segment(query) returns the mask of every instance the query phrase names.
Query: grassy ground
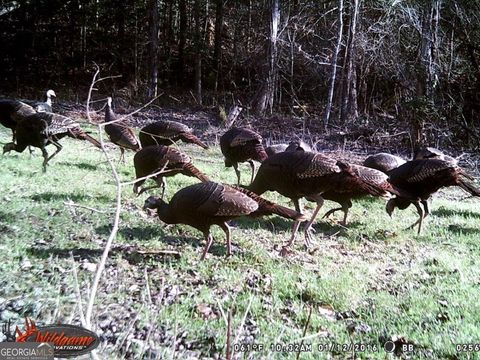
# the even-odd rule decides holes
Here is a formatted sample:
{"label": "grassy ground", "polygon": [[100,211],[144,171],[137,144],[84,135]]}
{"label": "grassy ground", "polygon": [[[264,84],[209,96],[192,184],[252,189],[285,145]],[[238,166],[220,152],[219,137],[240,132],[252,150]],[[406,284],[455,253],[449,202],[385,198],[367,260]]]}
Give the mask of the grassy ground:
{"label": "grassy ground", "polygon": [[[456,352],[455,344],[479,342],[480,282],[480,206],[473,199],[459,200],[465,196],[461,191],[450,189],[435,197],[422,236],[404,228],[417,218],[412,208],[397,214],[391,220],[384,210],[384,201],[376,199],[357,201],[352,209],[348,228],[340,227],[336,221],[319,220],[316,226],[316,248],[308,253],[303,250],[301,237],[288,258],[278,256],[279,247],[289,238],[291,222],[276,217],[237,220],[233,232],[234,257],[226,258],[223,232],[215,227],[212,234],[217,238],[205,262],[198,262],[204,245],[200,232],[183,225],[166,227],[141,209],[148,194],[135,198],[130,187],[124,189],[120,229],[101,283],[94,312],[94,329],[102,338],[99,355],[105,359],[126,358],[218,359],[225,356],[227,312],[232,312],[233,343],[264,345],[263,350],[235,353],[236,358],[295,359],[291,344],[301,344],[313,350],[300,353],[300,359],[385,359],[390,357],[382,348],[385,340],[413,346],[415,352],[399,354],[402,358],[461,359],[477,355]],[[46,174],[41,173],[41,156],[37,149],[34,155],[11,153],[0,158],[2,170],[0,176],[0,321],[11,319],[20,325],[24,316],[29,316],[41,324],[60,322],[79,324],[79,309],[75,291],[74,266],[77,270],[84,309],[95,268],[112,225],[115,188],[102,154],[88,144],[67,139],[63,141],[64,149],[52,162]],[[207,151],[188,146],[180,147],[194,158],[197,166],[215,180],[230,183],[235,181],[234,169],[225,169],[218,147]],[[166,197],[196,180],[180,175],[168,181]],[[126,165],[118,165],[123,181],[133,180],[132,154],[128,155]],[[153,250],[178,250],[181,257],[157,254]],[[277,194],[268,194],[269,198],[284,204],[289,202]],[[6,143],[11,135],[1,128],[0,141]],[[365,344],[355,354],[347,344]],[[243,166],[243,183],[249,179],[249,167]],[[317,346],[341,344],[320,352]],[[111,150],[112,157],[118,158],[119,150]],[[335,204],[326,201],[325,211]]]}

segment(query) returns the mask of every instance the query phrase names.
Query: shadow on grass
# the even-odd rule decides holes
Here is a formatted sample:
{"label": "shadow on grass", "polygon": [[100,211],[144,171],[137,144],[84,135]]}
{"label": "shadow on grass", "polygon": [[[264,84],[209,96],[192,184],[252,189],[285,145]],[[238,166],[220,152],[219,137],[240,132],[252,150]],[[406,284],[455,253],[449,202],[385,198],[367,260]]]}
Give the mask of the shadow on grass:
{"label": "shadow on grass", "polygon": [[480,218],[480,212],[474,212],[467,210],[455,210],[449,209],[442,207],[439,208],[435,210],[433,210],[431,214],[435,216],[444,217],[448,217],[458,215],[463,217],[467,217]]}
{"label": "shadow on grass", "polygon": [[258,228],[258,227],[267,229],[272,232],[282,230],[280,231],[285,231],[291,229],[293,225],[294,220],[287,219],[277,216],[270,216],[266,217],[241,217],[233,220],[228,223],[234,228],[247,229]]}
{"label": "shadow on grass", "polygon": [[44,192],[44,193],[32,195],[31,198],[32,200],[42,202],[46,202],[62,200],[71,200],[75,202],[84,200],[89,199],[94,199],[100,202],[106,203],[107,202],[111,202],[112,200],[111,198],[103,195],[98,196],[94,196],[83,194],[62,193]]}
{"label": "shadow on grass", "polygon": [[[125,239],[129,241],[137,241],[141,243],[143,241],[158,240],[164,244],[179,247],[186,244],[194,248],[203,247],[204,245],[203,237],[200,232],[198,237],[182,236],[184,235],[172,236],[166,233],[165,227],[161,225],[155,226],[146,225],[144,226],[125,227],[118,230],[118,234]],[[100,235],[107,236],[111,233],[111,226],[107,225],[103,225],[96,228],[95,232]],[[169,225],[170,228],[175,225]]]}
{"label": "shadow on grass", "polygon": [[66,167],[71,167],[73,166],[78,168],[82,170],[88,170],[90,171],[97,170],[98,166],[95,164],[85,163],[87,162],[76,163],[60,162],[59,165],[68,166]]}
{"label": "shadow on grass", "polygon": [[[142,249],[129,245],[117,245],[112,247],[109,254],[112,256],[120,255],[132,264],[136,264],[143,263],[153,258],[157,261],[168,262],[173,259],[179,259],[181,255],[174,253],[164,253],[159,249]],[[32,247],[27,249],[27,253],[38,258],[47,259],[52,256],[62,258],[70,258],[73,254],[74,260],[79,261],[85,259],[91,262],[96,263],[103,254],[103,249],[73,248],[64,248],[50,247],[46,248]]]}
{"label": "shadow on grass", "polygon": [[11,213],[0,211],[0,222],[8,224],[10,223],[14,223],[17,216],[13,213]]}
{"label": "shadow on grass", "polygon": [[[146,226],[123,227],[118,230],[119,235],[128,240],[142,240],[140,241],[152,240],[158,238],[165,238],[165,233],[163,229],[159,226],[155,226],[145,225]],[[107,236],[110,234],[112,227],[109,225],[103,225],[96,228],[95,231],[97,234]]]}
{"label": "shadow on grass", "polygon": [[458,235],[465,235],[476,234],[480,234],[480,230],[479,228],[465,227],[457,225],[453,225],[453,224],[448,226],[448,231],[449,231]]}

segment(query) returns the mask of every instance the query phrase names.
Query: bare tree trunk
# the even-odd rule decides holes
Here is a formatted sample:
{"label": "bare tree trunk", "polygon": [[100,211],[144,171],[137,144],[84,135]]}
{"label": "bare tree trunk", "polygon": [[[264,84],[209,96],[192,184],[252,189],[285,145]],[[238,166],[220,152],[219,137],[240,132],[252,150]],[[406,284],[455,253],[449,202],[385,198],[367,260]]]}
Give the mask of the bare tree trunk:
{"label": "bare tree trunk", "polygon": [[201,106],[202,102],[202,93],[201,72],[202,64],[201,47],[202,49],[201,42],[202,37],[201,34],[200,11],[200,0],[195,0],[194,5],[195,32],[195,92],[197,101]]}
{"label": "bare tree trunk", "polygon": [[429,100],[433,101],[434,97],[434,92],[438,79],[437,79],[439,67],[437,63],[438,53],[438,34],[441,6],[442,0],[430,0],[428,4],[426,5],[422,22],[422,37],[420,51],[420,56],[423,73],[420,80],[421,84],[417,89],[417,96],[426,96]]}
{"label": "bare tree trunk", "polygon": [[187,33],[187,13],[186,0],[179,0],[179,13],[180,19],[179,36],[178,65],[178,69],[177,67],[178,73],[176,74],[176,78],[182,85],[184,77],[185,57],[186,31]]}
{"label": "bare tree trunk", "polygon": [[215,28],[214,47],[213,62],[212,66],[215,73],[215,82],[214,89],[216,93],[218,86],[219,80],[221,76],[222,48],[223,20],[223,0],[216,0],[216,11]]}
{"label": "bare tree trunk", "polygon": [[254,112],[258,114],[265,114],[267,107],[272,114],[273,110],[275,93],[278,73],[277,69],[278,51],[277,47],[279,23],[280,21],[280,0],[271,0],[271,10],[270,33],[267,49],[267,64],[265,74],[265,79],[258,92],[254,101]]}
{"label": "bare tree trunk", "polygon": [[348,60],[347,65],[347,74],[344,80],[344,90],[342,98],[341,115],[341,120],[343,124],[348,120],[352,120],[358,118],[357,88],[357,76],[355,67],[356,61],[356,35],[357,21],[360,4],[360,0],[353,0],[351,15],[349,40],[345,56]]}
{"label": "bare tree trunk", "polygon": [[158,64],[157,60],[158,38],[158,4],[157,0],[149,0],[149,4],[150,38],[150,84],[147,95],[151,98],[157,96],[158,76]]}
{"label": "bare tree trunk", "polygon": [[335,83],[337,67],[338,55],[340,50],[343,34],[343,0],[339,0],[339,6],[338,8],[339,18],[337,38],[337,41],[332,58],[331,67],[331,71],[330,84],[327,101],[327,104],[324,117],[324,126],[326,130],[328,128],[331,112],[334,92],[335,88]]}
{"label": "bare tree trunk", "polygon": [[[426,106],[432,105],[435,98],[435,90],[437,85],[438,79],[439,64],[437,63],[438,57],[438,34],[441,6],[442,0],[430,0],[424,7],[422,22],[422,29],[420,51],[421,70],[417,80],[417,85],[416,94],[418,99]],[[414,149],[416,149],[422,144],[424,131],[424,116],[413,116],[411,120],[411,135]]]}

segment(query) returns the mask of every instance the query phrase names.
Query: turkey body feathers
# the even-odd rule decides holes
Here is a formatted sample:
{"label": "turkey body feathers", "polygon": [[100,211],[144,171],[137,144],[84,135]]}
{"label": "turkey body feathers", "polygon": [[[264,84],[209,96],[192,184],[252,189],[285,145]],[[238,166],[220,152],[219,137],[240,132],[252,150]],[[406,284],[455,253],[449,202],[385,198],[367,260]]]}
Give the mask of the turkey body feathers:
{"label": "turkey body feathers", "polygon": [[168,146],[180,140],[187,143],[193,143],[205,149],[209,149],[207,145],[194,135],[192,129],[181,123],[173,121],[162,120],[145,126],[140,130],[139,137],[142,147],[154,145],[164,145]]}
{"label": "turkey body feathers", "polygon": [[230,255],[230,230],[226,221],[242,216],[256,216],[270,214],[276,214],[302,220],[302,215],[294,211],[286,212],[284,208],[261,198],[245,189],[240,189],[212,182],[207,182],[189,186],[178,191],[172,198],[169,205],[158,198],[151,197],[146,200],[145,207],[156,208],[160,219],[165,222],[173,224],[180,223],[189,225],[203,232],[207,243],[201,259],[204,258],[212,241],[209,230],[212,225],[218,225],[225,231],[227,239],[227,250]]}
{"label": "turkey body feathers", "polygon": [[[262,163],[255,179],[248,189],[260,195],[267,191],[275,191],[289,198],[294,202],[296,210],[300,211],[299,199],[303,197],[317,202],[317,206],[305,230],[305,245],[309,247],[311,234],[309,232],[312,224],[319,210],[323,204],[323,194],[329,192],[331,197],[342,196],[341,200],[350,201],[350,194],[344,196],[349,192],[361,191],[362,193],[374,195],[385,195],[385,190],[381,186],[370,181],[368,177],[362,179],[356,168],[321,154],[301,151],[279,153],[271,156]],[[299,224],[296,222],[293,226],[291,238],[287,246],[293,244]]]}
{"label": "turkey body feathers", "polygon": [[113,111],[111,107],[111,97],[107,101],[107,105],[105,111],[105,122],[109,124],[105,124],[105,130],[109,137],[112,142],[117,145],[121,148],[125,148],[130,149],[135,151],[140,149],[140,145],[132,129],[128,127],[125,123],[121,121],[110,123],[111,122],[117,120],[117,116]]}
{"label": "turkey body feathers", "polygon": [[370,156],[365,159],[363,163],[363,166],[381,171],[387,173],[392,170],[402,165],[407,161],[397,156],[391,154],[385,153],[379,153]]}
{"label": "turkey body feathers", "polygon": [[[137,179],[153,174],[160,170],[167,172],[168,173],[156,175],[157,182],[163,177],[173,176],[179,173],[189,176],[197,177],[201,181],[205,182],[209,181],[208,177],[193,165],[190,157],[183,153],[173,148],[161,145],[155,145],[151,146],[147,146],[135,154],[134,159],[134,165]],[[139,187],[143,184],[145,180],[140,180],[134,184],[134,192],[138,193]]]}
{"label": "turkey body feathers", "polygon": [[449,161],[432,158],[434,159],[430,159],[412,160],[390,172],[389,182],[407,194],[401,194],[395,198],[388,201],[386,208],[387,213],[391,215],[396,207],[402,210],[406,208],[411,204],[415,206],[420,218],[410,227],[413,227],[418,224],[418,234],[420,234],[422,226],[423,218],[429,214],[428,203],[427,201],[431,195],[443,187],[458,186],[462,188],[474,196],[480,196],[480,188],[466,172],[455,164]]}
{"label": "turkey body feathers", "polygon": [[27,117],[28,116],[36,113],[35,109],[29,105],[17,100],[6,99],[2,99],[0,102],[0,123],[4,126],[11,129],[15,140],[16,125],[18,121]]}

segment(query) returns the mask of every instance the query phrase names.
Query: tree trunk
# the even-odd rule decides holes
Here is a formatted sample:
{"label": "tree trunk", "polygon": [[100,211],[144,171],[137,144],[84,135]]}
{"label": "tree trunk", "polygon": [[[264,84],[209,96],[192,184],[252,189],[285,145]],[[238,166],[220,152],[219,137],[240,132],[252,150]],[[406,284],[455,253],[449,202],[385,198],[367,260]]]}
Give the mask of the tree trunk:
{"label": "tree trunk", "polygon": [[438,34],[441,6],[442,0],[430,0],[425,6],[422,22],[422,36],[420,50],[420,55],[422,71],[420,79],[419,78],[420,83],[417,89],[417,96],[426,96],[430,101],[434,101],[434,93],[438,80],[438,73],[439,67],[437,63],[436,63],[438,55]]}
{"label": "tree trunk", "polygon": [[214,91],[217,91],[219,79],[221,78],[222,47],[223,22],[223,0],[216,0],[216,12],[215,27],[214,48],[213,61],[212,66],[215,73],[215,80]]}
{"label": "tree trunk", "polygon": [[333,97],[334,92],[335,88],[335,83],[337,67],[338,56],[340,49],[342,40],[343,32],[343,0],[339,0],[338,12],[339,16],[338,20],[339,20],[338,26],[337,41],[332,58],[331,67],[330,84],[328,93],[327,104],[324,117],[324,126],[326,130],[329,124],[332,107]]}
{"label": "tree trunk", "polygon": [[195,0],[194,5],[195,30],[195,88],[196,100],[201,106],[202,102],[202,90],[201,77],[202,59],[201,52],[202,46],[201,42],[202,37],[201,34],[200,11],[200,0]]}
{"label": "tree trunk", "polygon": [[267,64],[265,74],[265,79],[258,92],[254,101],[254,112],[263,116],[268,108],[271,113],[273,113],[274,99],[276,89],[278,72],[277,68],[278,48],[277,50],[278,33],[280,18],[280,0],[271,0],[271,11],[270,30],[270,34],[267,49]]}
{"label": "tree trunk", "polygon": [[355,65],[356,63],[356,33],[358,13],[359,13],[360,0],[353,0],[349,33],[349,40],[345,56],[348,58],[347,66],[346,70],[347,74],[344,78],[344,90],[342,98],[341,115],[341,122],[344,123],[350,120],[356,119],[358,116],[357,89],[357,77]]}
{"label": "tree trunk", "polygon": [[158,78],[158,64],[157,60],[158,38],[158,4],[157,0],[149,0],[149,7],[150,47],[150,84],[147,95],[151,98],[157,96]]}
{"label": "tree trunk", "polygon": [[176,78],[180,84],[183,84],[184,75],[185,59],[185,46],[186,42],[187,22],[187,13],[186,0],[179,0],[179,14],[180,18],[179,37],[178,64]]}
{"label": "tree trunk", "polygon": [[[417,99],[421,100],[425,107],[433,106],[438,79],[439,65],[437,64],[438,52],[438,34],[441,5],[442,0],[431,0],[425,4],[422,20],[422,29],[420,49],[420,73],[417,80],[417,86],[416,91]],[[411,133],[413,149],[417,149],[422,144],[424,136],[424,113],[419,116],[413,116],[411,120]]]}

